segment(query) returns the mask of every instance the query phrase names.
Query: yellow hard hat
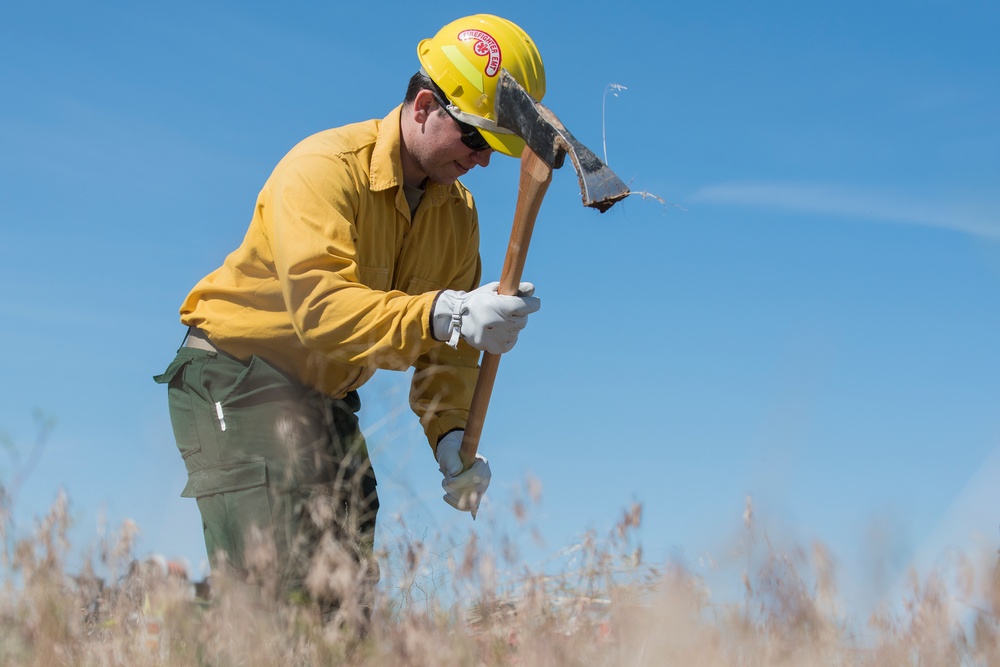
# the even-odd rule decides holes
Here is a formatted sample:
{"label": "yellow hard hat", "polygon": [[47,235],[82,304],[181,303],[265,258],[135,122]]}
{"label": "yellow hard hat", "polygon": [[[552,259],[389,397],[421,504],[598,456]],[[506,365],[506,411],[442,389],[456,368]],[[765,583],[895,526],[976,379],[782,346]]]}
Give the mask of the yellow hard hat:
{"label": "yellow hard hat", "polygon": [[451,104],[448,111],[458,119],[477,128],[493,149],[514,157],[520,157],[525,144],[522,139],[496,124],[495,96],[500,70],[505,68],[536,101],[541,101],[545,91],[544,67],[538,50],[531,38],[518,26],[508,20],[488,14],[478,14],[456,20],[446,25],[433,37],[422,40],[417,47],[418,57],[424,71],[445,94]]}

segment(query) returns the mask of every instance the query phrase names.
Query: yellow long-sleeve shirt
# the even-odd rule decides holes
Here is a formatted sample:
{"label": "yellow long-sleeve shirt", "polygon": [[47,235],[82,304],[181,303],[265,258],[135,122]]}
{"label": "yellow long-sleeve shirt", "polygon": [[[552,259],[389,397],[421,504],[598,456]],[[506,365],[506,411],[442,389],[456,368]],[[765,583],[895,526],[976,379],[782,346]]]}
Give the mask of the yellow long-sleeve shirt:
{"label": "yellow long-sleeve shirt", "polygon": [[365,383],[377,369],[404,370],[415,367],[409,400],[433,447],[444,432],[464,427],[477,373],[478,352],[462,342],[456,351],[431,336],[433,298],[440,289],[470,290],[478,285],[481,275],[478,218],[472,196],[459,182],[449,186],[430,183],[412,219],[404,194],[400,153],[400,107],[381,120],[372,120],[321,132],[303,140],[278,163],[259,194],[250,226],[241,245],[216,270],[197,283],[180,308],[182,324],[199,326],[220,349],[242,360],[257,355],[321,392],[338,398]]}

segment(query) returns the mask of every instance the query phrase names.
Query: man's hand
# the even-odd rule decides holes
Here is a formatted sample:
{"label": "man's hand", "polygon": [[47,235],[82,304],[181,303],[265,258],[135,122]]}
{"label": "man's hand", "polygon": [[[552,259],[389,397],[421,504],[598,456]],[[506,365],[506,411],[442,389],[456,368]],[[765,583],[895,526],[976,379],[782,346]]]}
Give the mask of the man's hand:
{"label": "man's hand", "polygon": [[432,317],[434,337],[455,347],[460,337],[477,349],[498,355],[508,351],[515,345],[519,332],[527,324],[527,316],[540,309],[540,300],[533,296],[534,286],[527,282],[520,282],[518,296],[507,296],[498,294],[498,281],[482,286],[471,292],[444,290],[438,294]]}
{"label": "man's hand", "polygon": [[441,485],[445,491],[444,500],[453,507],[462,511],[469,511],[475,516],[482,498],[490,483],[491,473],[488,461],[482,456],[477,454],[476,459],[468,469],[464,469],[459,452],[464,434],[463,429],[447,433],[437,445],[437,459],[444,478]]}

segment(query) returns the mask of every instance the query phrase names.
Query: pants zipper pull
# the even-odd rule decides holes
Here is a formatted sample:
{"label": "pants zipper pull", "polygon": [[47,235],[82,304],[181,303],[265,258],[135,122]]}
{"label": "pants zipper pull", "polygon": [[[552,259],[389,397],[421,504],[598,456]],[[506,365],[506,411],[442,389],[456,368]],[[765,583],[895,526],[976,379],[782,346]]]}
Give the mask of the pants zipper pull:
{"label": "pants zipper pull", "polygon": [[217,417],[220,423],[220,427],[222,431],[226,431],[226,425],[221,404],[221,402],[216,402],[215,405]]}

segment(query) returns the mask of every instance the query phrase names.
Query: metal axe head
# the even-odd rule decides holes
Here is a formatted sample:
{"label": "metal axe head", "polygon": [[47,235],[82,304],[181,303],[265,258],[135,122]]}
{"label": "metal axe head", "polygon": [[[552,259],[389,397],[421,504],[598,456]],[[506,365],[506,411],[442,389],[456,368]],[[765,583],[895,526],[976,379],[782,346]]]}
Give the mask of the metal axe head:
{"label": "metal axe head", "polygon": [[553,113],[543,105],[532,98],[507,70],[502,70],[499,78],[495,100],[497,124],[521,137],[535,154],[552,169],[560,168],[568,152],[578,176],[584,205],[603,212],[630,194],[628,187],[595,154],[574,138]]}

